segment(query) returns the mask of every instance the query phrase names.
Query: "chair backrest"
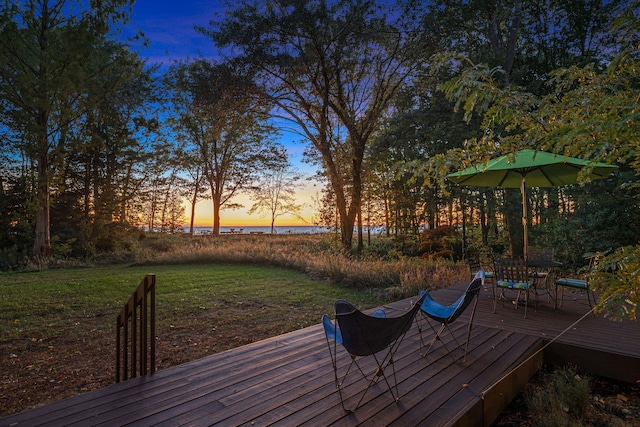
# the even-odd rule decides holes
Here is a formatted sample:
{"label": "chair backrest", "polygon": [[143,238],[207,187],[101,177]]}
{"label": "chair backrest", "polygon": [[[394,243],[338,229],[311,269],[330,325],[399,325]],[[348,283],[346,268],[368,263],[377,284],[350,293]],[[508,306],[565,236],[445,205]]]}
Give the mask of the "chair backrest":
{"label": "chair backrest", "polygon": [[351,355],[360,356],[367,356],[378,352],[384,349],[394,342],[410,329],[414,318],[422,303],[424,295],[419,300],[409,311],[398,317],[374,317],[361,312],[350,303],[344,300],[339,300],[334,303],[336,318],[342,338],[342,345]]}
{"label": "chair backrest", "polygon": [[468,286],[464,294],[460,297],[459,302],[455,310],[447,320],[450,323],[454,321],[464,312],[474,299],[478,296],[480,291],[483,286],[485,278],[485,272],[481,268],[476,274],[474,278]]}
{"label": "chair backrest", "polygon": [[495,267],[494,269],[497,281],[520,282],[526,282],[531,280],[530,277],[529,270],[523,258],[517,257],[506,257],[495,261]]}
{"label": "chair backrest", "polygon": [[528,259],[531,260],[554,261],[555,252],[553,249],[545,248],[533,248],[528,251]]}
{"label": "chair backrest", "polygon": [[468,263],[471,273],[471,274],[475,274],[480,270],[482,269],[482,266],[479,260],[474,260],[476,259],[472,260],[469,260]]}

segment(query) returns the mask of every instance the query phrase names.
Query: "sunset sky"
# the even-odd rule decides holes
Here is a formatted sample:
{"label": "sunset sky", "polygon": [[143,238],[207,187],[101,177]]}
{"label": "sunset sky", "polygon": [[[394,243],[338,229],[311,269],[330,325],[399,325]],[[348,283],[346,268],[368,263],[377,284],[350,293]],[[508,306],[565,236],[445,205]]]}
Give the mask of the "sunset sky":
{"label": "sunset sky", "polygon": [[[194,25],[208,26],[209,21],[217,20],[216,16],[222,9],[223,1],[185,0],[181,1],[169,0],[137,0],[133,7],[133,20],[128,24],[125,34],[133,34],[141,29],[149,41],[149,47],[133,46],[136,51],[151,64],[171,65],[174,60],[204,57],[208,59],[216,59],[218,53],[211,40],[194,31]],[[245,196],[233,201],[246,206],[238,210],[221,210],[221,226],[257,226],[270,225],[270,218],[246,214],[253,202]],[[316,198],[322,187],[316,182],[308,184],[297,192],[298,203],[308,205],[301,214],[308,224],[292,216],[281,216],[276,221],[276,226],[311,225],[314,213],[312,196]],[[314,171],[301,162],[305,144],[298,141],[300,137],[283,134],[279,141],[288,149],[290,161],[297,170],[308,176],[314,175]],[[202,200],[197,205],[195,220],[196,225],[209,226],[213,223],[211,200]],[[190,208],[185,201],[185,213],[189,222]]]}

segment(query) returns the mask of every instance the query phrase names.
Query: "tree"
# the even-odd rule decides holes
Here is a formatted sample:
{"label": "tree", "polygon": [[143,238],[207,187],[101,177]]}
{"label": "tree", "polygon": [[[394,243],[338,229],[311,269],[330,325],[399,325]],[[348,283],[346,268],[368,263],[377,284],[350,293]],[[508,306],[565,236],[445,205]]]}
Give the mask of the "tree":
{"label": "tree", "polygon": [[[237,61],[258,70],[264,92],[270,95],[277,107],[276,115],[295,123],[300,134],[310,141],[322,163],[334,195],[340,220],[341,240],[345,251],[351,251],[354,225],[361,212],[362,190],[362,166],[371,140],[398,89],[410,75],[418,55],[424,55],[423,32],[416,19],[419,2],[410,2],[401,9],[387,3],[387,15],[380,11],[372,1],[326,1],[280,0],[264,4],[260,2],[244,3],[227,12],[225,20],[208,29],[200,29],[222,47],[238,48]],[[362,247],[360,226],[358,249]]]}
{"label": "tree", "polygon": [[187,195],[190,205],[190,215],[189,234],[193,235],[194,231],[195,211],[196,205],[199,199],[207,198],[206,191],[206,183],[203,171],[205,166],[198,159],[198,153],[196,149],[192,147],[192,148],[180,149],[181,155],[184,159],[184,165],[183,169],[188,175],[187,184],[190,190],[185,192]]}
{"label": "tree", "polygon": [[[37,207],[33,256],[41,260],[50,255],[50,192],[52,168],[64,147],[65,129],[82,115],[90,106],[85,97],[87,85],[96,82],[126,61],[117,51],[107,58],[100,54],[102,50],[111,25],[126,20],[131,4],[130,0],[114,0],[95,3],[88,10],[84,2],[38,0],[27,2],[4,2],[0,8],[0,71],[2,106],[8,124],[18,133],[24,142],[20,147],[11,147],[22,151],[33,165],[36,178],[36,198]],[[107,93],[120,83],[116,81],[114,86],[101,88]]]}
{"label": "tree", "polygon": [[[274,234],[275,230],[274,225],[277,218],[284,215],[290,214],[304,221],[300,213],[305,204],[296,204],[295,190],[298,182],[302,177],[299,173],[291,169],[290,164],[288,162],[275,165],[261,172],[260,177],[256,185],[250,189],[251,193],[251,199],[255,202],[247,213],[251,214],[258,212],[259,213],[265,213],[270,216],[271,234]],[[283,153],[283,159],[286,158],[286,153]]]}
{"label": "tree", "polygon": [[281,160],[281,155],[268,137],[271,131],[265,120],[267,105],[258,92],[250,76],[226,63],[213,63],[202,59],[189,64],[178,64],[173,67],[168,77],[168,84],[174,94],[173,103],[177,110],[174,126],[180,137],[189,141],[197,149],[198,157],[191,157],[202,164],[204,176],[209,186],[213,207],[213,235],[219,235],[220,225],[220,210],[224,207],[238,207],[231,203],[232,198],[242,190],[251,186],[259,170],[267,168]]}
{"label": "tree", "polygon": [[[458,77],[448,82],[444,87],[448,94],[464,105],[468,114],[474,111],[478,105],[475,100],[489,101],[491,106],[484,113],[484,123],[489,131],[485,138],[505,152],[526,146],[568,155],[608,162],[618,162],[624,169],[628,167],[640,173],[640,125],[636,119],[639,113],[638,100],[638,77],[640,73],[640,20],[637,15],[639,2],[632,2],[627,10],[617,18],[613,31],[622,36],[617,55],[605,66],[597,63],[559,68],[549,73],[548,88],[541,96],[514,86],[503,88],[496,84],[496,73],[500,71],[480,64],[464,69]],[[640,245],[620,248],[601,261],[604,268],[596,273],[596,285],[604,290],[606,304],[612,304],[613,315],[635,318],[636,308],[640,300],[640,281],[637,274],[628,274],[636,269]],[[607,190],[612,193],[638,187],[635,178]],[[618,225],[610,221],[611,213],[607,213],[600,227],[609,228]],[[486,158],[487,154],[478,150],[479,158]],[[627,235],[626,219],[622,225]],[[629,203],[625,201],[623,208],[628,209]],[[618,199],[610,208],[620,204]],[[453,153],[453,157],[458,157],[460,153]]]}
{"label": "tree", "polygon": [[[443,75],[433,75],[428,68],[419,72],[403,90],[394,102],[394,112],[376,138],[370,152],[369,169],[375,171],[381,177],[385,176],[390,205],[405,212],[404,217],[410,220],[404,223],[412,229],[405,231],[417,236],[419,226],[434,228],[447,223],[440,214],[442,207],[452,203],[453,198],[442,190],[456,191],[450,183],[441,184],[432,178],[424,166],[432,158],[454,147],[463,147],[465,139],[479,135],[479,121],[475,120],[465,123],[461,114],[453,112],[453,104],[445,99],[444,95],[437,91],[437,85],[447,77]],[[379,190],[374,195],[385,194]],[[395,227],[400,227],[403,223],[398,223]]]}

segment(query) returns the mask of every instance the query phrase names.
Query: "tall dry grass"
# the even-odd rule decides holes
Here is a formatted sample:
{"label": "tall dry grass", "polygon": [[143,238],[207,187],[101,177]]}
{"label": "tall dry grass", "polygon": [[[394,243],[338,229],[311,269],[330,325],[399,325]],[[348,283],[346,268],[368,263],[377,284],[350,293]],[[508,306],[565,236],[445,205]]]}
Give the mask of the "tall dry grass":
{"label": "tall dry grass", "polygon": [[412,295],[421,289],[435,289],[469,281],[470,277],[468,265],[441,260],[426,260],[418,258],[400,257],[370,257],[366,259],[356,259],[345,256],[339,249],[337,242],[328,233],[315,235],[228,235],[218,236],[152,235],[144,239],[135,260],[136,264],[209,263],[242,263],[278,266],[303,271],[316,278],[325,279],[337,284],[357,288],[383,288],[398,297]]}

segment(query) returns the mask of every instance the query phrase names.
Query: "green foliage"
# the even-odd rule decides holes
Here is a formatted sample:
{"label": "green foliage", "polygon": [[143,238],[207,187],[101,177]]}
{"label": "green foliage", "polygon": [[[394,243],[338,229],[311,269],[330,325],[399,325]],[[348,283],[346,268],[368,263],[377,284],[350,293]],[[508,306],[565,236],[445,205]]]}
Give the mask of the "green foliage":
{"label": "green foliage", "polygon": [[165,84],[172,95],[172,104],[174,119],[170,120],[173,129],[184,142],[186,147],[198,155],[183,156],[187,169],[199,168],[207,184],[213,207],[214,235],[219,234],[221,209],[239,207],[232,204],[232,198],[241,191],[249,189],[258,179],[258,171],[277,167],[286,161],[286,154],[276,146],[271,138],[273,131],[265,118],[270,105],[267,99],[256,85],[253,74],[229,62],[214,62],[201,59],[192,63],[179,63],[173,66],[167,76]]}
{"label": "green foliage", "polygon": [[344,250],[351,251],[354,225],[362,207],[365,160],[368,149],[395,95],[421,62],[425,50],[429,49],[418,14],[419,2],[401,3],[386,2],[384,15],[376,2],[337,0],[318,2],[280,0],[270,2],[248,1],[231,6],[221,22],[213,23],[211,30],[199,30],[212,37],[217,44],[240,53],[235,59],[244,65],[259,70],[264,92],[269,94],[278,108],[278,115],[297,125],[297,130],[313,147],[312,159],[322,162],[324,175],[332,187]]}
{"label": "green foliage", "polygon": [[35,207],[30,195],[30,181],[25,177],[9,177],[4,183],[0,177],[0,271],[4,271],[22,267],[27,263],[33,243],[33,229],[35,214]]}
{"label": "green foliage", "polygon": [[35,220],[34,258],[48,257],[50,253],[49,211],[51,190],[56,170],[63,162],[69,128],[94,107],[100,99],[126,80],[126,74],[120,74],[121,67],[132,58],[125,48],[115,49],[107,37],[113,25],[126,20],[132,6],[128,0],[112,0],[91,4],[70,0],[47,1],[39,0],[31,2],[3,2],[0,8],[0,88],[2,123],[16,138],[10,141],[9,150],[19,157],[24,158],[36,180],[36,185],[31,189],[38,213]]}
{"label": "green foliage", "polygon": [[459,234],[455,226],[442,226],[423,231],[420,235],[420,242],[419,253],[425,258],[431,259],[442,258],[453,259],[454,252],[453,249],[454,241],[459,238]]}
{"label": "green foliage", "polygon": [[590,400],[591,391],[588,379],[577,374],[575,369],[568,367],[556,369],[549,373],[544,373],[543,384],[528,392],[525,397],[529,414],[537,427],[553,427],[582,426]]}
{"label": "green foliage", "polygon": [[555,218],[550,218],[545,222],[533,225],[530,229],[530,241],[539,246],[554,248],[557,259],[563,262],[563,269],[576,270],[585,264],[583,254],[587,252],[602,252],[614,248],[636,244],[640,239],[640,211],[637,207],[640,195],[637,183],[640,177],[633,172],[623,171],[605,180],[595,181],[583,186],[577,185],[561,188],[562,194],[572,200],[572,211],[564,213]]}
{"label": "green foliage", "polygon": [[[541,44],[531,44],[534,49],[547,43],[553,50],[543,49],[540,53],[553,52],[554,57],[564,59],[549,62],[546,69],[540,69],[533,75],[539,78],[538,82],[522,80],[517,82],[509,79],[511,68],[508,64],[488,60],[473,60],[462,56],[446,55],[440,63],[460,68],[459,74],[441,86],[446,95],[464,111],[468,120],[475,114],[482,115],[485,134],[482,139],[470,141],[464,150],[455,149],[435,160],[434,170],[442,172],[461,163],[465,166],[501,154],[528,147],[597,161],[616,162],[623,171],[640,172],[640,128],[637,86],[640,69],[638,2],[599,2],[594,9],[586,9],[579,1],[574,4],[549,2],[559,9],[565,8],[572,24],[564,30],[576,36],[568,45],[563,45],[561,38],[540,38]],[[572,205],[565,205],[563,223],[553,221],[539,228],[546,242],[554,243],[559,252],[568,256],[569,264],[577,265],[579,256],[588,248],[593,250],[637,243],[639,238],[637,179],[626,175],[610,181],[606,187],[590,186],[582,190],[567,189]],[[613,317],[635,313],[637,286],[631,285],[631,295],[620,291],[623,277],[608,283],[601,280],[600,285],[607,295],[626,295],[632,298],[614,298],[607,300]],[[587,44],[585,34],[591,31],[600,35],[601,52],[594,51]],[[622,272],[629,268],[629,255],[623,250],[616,252]],[[616,43],[612,42],[616,35],[625,35]],[[633,307],[621,308],[621,300]],[[609,30],[613,16],[616,25]],[[627,9],[619,14],[621,5]],[[527,66],[536,65],[530,60]]]}
{"label": "green foliage", "polygon": [[614,320],[628,319],[637,320],[637,308],[640,301],[640,245],[620,247],[609,255],[599,260],[595,269],[590,276],[591,284],[599,294],[600,303],[599,307],[600,311],[606,310],[605,316],[609,317]]}
{"label": "green foliage", "polygon": [[399,259],[402,255],[399,251],[394,238],[378,237],[372,239],[370,244],[365,246],[362,256],[365,259],[378,259],[390,261]]}

